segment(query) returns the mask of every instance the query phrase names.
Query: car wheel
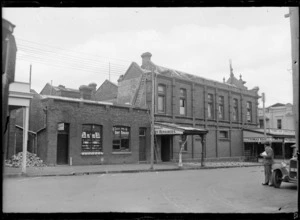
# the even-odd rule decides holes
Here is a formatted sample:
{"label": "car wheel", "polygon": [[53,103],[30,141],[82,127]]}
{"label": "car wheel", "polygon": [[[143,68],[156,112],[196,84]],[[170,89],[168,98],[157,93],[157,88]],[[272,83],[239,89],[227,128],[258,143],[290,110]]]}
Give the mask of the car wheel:
{"label": "car wheel", "polygon": [[274,172],[273,170],[272,177],[272,182],[275,188],[280,188],[280,187],[282,180],[282,174],[280,170],[275,170]]}

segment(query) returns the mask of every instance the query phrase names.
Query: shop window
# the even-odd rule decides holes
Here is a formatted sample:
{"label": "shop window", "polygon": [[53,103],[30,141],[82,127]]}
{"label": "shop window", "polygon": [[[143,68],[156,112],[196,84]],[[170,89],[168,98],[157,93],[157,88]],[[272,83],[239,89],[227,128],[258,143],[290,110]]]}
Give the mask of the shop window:
{"label": "shop window", "polygon": [[252,122],[252,103],[251,102],[247,102],[247,122]]}
{"label": "shop window", "polygon": [[208,94],[208,115],[207,114],[208,119],[212,119],[214,118],[213,114],[214,116],[213,111],[214,111],[213,108],[214,108],[213,105],[214,107],[213,102],[213,94]]}
{"label": "shop window", "polygon": [[277,119],[277,129],[282,129],[282,120],[281,119]]}
{"label": "shop window", "polygon": [[180,108],[180,115],[186,115],[186,89],[180,89],[180,98],[179,102]]}
{"label": "shop window", "polygon": [[123,152],[123,151],[128,152],[130,147],[130,129],[129,127],[119,126],[114,126],[113,129],[113,151],[116,152],[120,151]]}
{"label": "shop window", "polygon": [[159,84],[161,85],[158,85],[158,108],[157,106],[158,113],[165,113],[166,111],[166,87],[167,86]]}
{"label": "shop window", "polygon": [[238,121],[238,99],[233,99],[233,121]]}
{"label": "shop window", "polygon": [[93,124],[84,124],[86,125],[82,125],[82,142],[81,149],[82,155],[92,155],[101,154],[103,153],[102,142],[102,126]]}
{"label": "shop window", "polygon": [[219,138],[222,139],[228,139],[229,135],[228,137],[228,131],[219,131]]}
{"label": "shop window", "polygon": [[224,96],[219,96],[218,111],[219,120],[220,119],[224,119]]}

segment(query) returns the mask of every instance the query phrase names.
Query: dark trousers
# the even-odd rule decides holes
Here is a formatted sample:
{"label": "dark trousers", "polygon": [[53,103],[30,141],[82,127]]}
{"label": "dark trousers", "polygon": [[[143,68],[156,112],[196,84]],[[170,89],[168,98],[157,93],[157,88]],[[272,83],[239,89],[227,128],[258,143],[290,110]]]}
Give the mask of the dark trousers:
{"label": "dark trousers", "polygon": [[264,165],[265,177],[265,182],[263,183],[271,183],[269,184],[273,183],[271,181],[272,169],[272,165]]}

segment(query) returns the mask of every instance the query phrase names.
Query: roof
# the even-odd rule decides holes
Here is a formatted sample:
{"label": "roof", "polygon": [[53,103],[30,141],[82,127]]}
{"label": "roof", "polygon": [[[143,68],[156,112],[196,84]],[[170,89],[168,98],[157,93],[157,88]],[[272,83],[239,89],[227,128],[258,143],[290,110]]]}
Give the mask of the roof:
{"label": "roof", "polygon": [[170,129],[174,129],[173,135],[179,134],[192,135],[200,135],[208,133],[208,130],[203,128],[199,128],[188,126],[184,126],[176,124],[171,123],[159,122],[155,122],[156,129],[158,129],[158,125],[159,126],[163,128]]}
{"label": "roof", "polygon": [[[154,72],[158,74],[165,75],[169,75],[169,76],[183,79],[195,82],[198,82],[203,83],[204,80],[221,84],[225,84],[228,86],[238,88],[236,87],[241,87],[234,84],[228,83],[230,82],[222,83],[222,82],[206,78],[190,74],[182,71],[176,70],[158,65],[155,64],[150,60],[147,65],[146,65],[142,68],[140,67],[141,70],[146,71],[151,71],[151,69],[154,69]],[[242,88],[246,89],[248,88],[243,86]]]}
{"label": "roof", "polygon": [[281,103],[277,103],[275,104],[274,104],[268,107],[268,108],[273,107],[279,107],[286,106],[286,105]]}
{"label": "roof", "polygon": [[[269,135],[276,137],[295,137],[295,131],[293,130],[277,129],[273,129],[267,128],[266,130],[266,134]],[[264,134],[264,129],[244,129],[244,130],[256,133],[263,134]]]}

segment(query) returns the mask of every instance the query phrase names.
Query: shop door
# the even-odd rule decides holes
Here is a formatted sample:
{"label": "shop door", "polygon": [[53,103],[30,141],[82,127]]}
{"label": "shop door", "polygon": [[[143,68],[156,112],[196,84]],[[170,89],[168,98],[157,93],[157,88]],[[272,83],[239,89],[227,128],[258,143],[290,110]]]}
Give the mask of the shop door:
{"label": "shop door", "polygon": [[68,164],[68,155],[69,137],[69,128],[68,124],[60,123],[64,125],[59,125],[58,129],[57,142],[57,164],[60,165],[64,164]]}
{"label": "shop door", "polygon": [[146,161],[146,128],[139,128],[139,161]]}
{"label": "shop door", "polygon": [[170,161],[171,157],[171,136],[164,135],[162,136],[161,137],[161,160],[164,162]]}

